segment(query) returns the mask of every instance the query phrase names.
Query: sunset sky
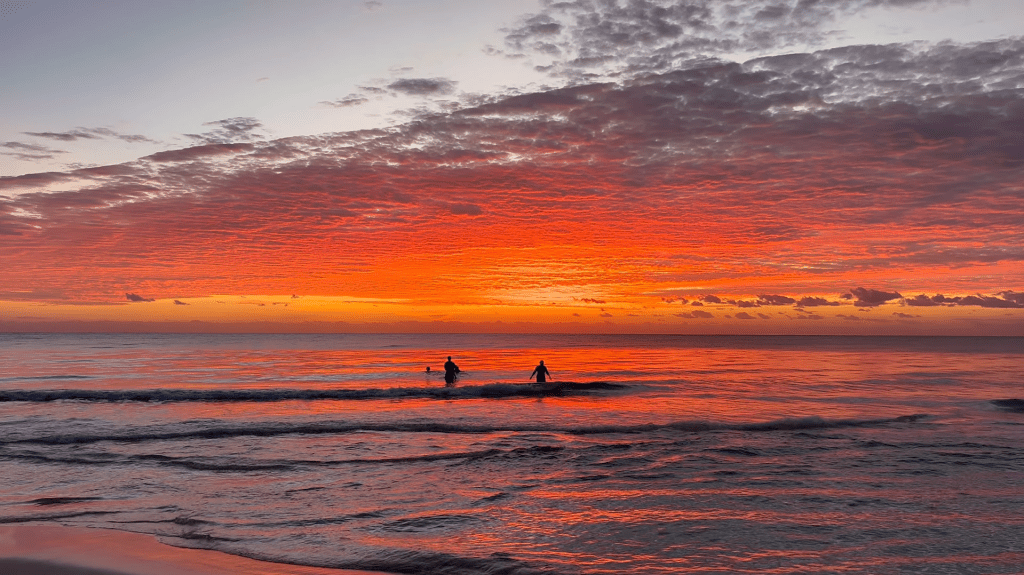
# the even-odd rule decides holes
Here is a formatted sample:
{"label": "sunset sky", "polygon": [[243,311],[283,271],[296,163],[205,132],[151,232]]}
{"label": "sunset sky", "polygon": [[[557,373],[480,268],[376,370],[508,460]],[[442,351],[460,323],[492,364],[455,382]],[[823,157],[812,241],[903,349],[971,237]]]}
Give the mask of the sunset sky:
{"label": "sunset sky", "polygon": [[1024,37],[1024,11],[1011,0],[591,0],[557,1],[401,0],[308,2],[0,2],[0,331],[510,331],[691,333],[1024,335]]}

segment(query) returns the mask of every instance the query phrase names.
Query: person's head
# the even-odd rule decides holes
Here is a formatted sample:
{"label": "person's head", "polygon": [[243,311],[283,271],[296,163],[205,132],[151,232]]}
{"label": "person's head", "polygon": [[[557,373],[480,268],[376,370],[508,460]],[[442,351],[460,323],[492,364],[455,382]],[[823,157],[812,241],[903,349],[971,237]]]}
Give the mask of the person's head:
{"label": "person's head", "polygon": [[451,358],[452,360],[451,356],[447,356],[447,358],[450,362]]}
{"label": "person's head", "polygon": [[542,360],[540,360],[540,365],[544,365],[544,361]]}

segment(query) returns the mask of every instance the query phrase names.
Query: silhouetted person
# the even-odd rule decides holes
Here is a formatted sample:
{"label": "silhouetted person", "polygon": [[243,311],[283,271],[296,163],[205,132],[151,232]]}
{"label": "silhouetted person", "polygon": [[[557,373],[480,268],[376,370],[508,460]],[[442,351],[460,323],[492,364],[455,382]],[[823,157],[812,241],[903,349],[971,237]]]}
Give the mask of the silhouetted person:
{"label": "silhouetted person", "polygon": [[530,375],[531,379],[535,374],[538,383],[546,383],[546,377],[550,377],[550,373],[545,365],[542,359],[539,364]]}
{"label": "silhouetted person", "polygon": [[447,385],[453,385],[456,378],[456,374],[460,373],[459,367],[451,360],[451,356],[448,356],[447,360],[444,364],[444,368],[445,372],[444,378]]}

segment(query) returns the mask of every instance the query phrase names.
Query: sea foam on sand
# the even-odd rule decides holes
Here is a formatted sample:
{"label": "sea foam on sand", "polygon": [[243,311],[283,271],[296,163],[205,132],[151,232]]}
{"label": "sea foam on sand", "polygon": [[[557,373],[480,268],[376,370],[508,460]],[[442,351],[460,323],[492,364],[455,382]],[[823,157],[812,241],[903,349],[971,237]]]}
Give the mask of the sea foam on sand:
{"label": "sea foam on sand", "polygon": [[0,526],[0,572],[4,575],[244,575],[367,575],[371,572],[315,568],[262,562],[212,551],[177,548],[159,543],[153,536],[100,529],[21,525],[17,526]]}

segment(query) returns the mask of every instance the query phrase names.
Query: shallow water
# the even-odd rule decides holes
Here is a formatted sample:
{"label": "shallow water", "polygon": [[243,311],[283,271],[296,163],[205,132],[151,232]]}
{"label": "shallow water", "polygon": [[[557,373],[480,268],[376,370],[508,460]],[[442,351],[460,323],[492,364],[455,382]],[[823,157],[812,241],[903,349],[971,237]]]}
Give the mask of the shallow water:
{"label": "shallow water", "polygon": [[[417,335],[8,335],[0,343],[0,522],[56,523],[154,533],[170,544],[215,549],[269,561],[410,573],[835,573],[1017,573],[1024,562],[1024,410],[1008,399],[1024,397],[1019,374],[1024,352],[1021,338],[909,338]],[[536,361],[543,358],[557,380],[577,384],[545,394],[524,384]],[[449,353],[465,372],[454,388],[445,388],[438,372]]]}

